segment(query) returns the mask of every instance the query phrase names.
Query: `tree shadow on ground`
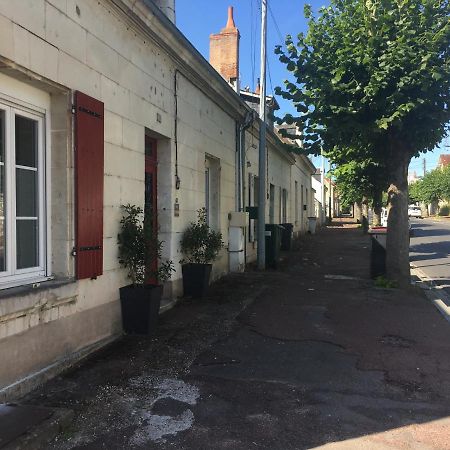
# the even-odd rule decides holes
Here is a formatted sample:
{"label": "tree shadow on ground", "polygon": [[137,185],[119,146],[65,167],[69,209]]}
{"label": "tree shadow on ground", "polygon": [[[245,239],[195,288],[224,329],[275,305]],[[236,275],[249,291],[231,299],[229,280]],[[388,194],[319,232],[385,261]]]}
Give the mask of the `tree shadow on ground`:
{"label": "tree shadow on ground", "polygon": [[420,226],[418,227],[413,225],[412,228],[414,232],[414,237],[419,237],[426,238],[424,237],[443,236],[449,236],[450,238],[450,229],[432,229],[422,230]]}

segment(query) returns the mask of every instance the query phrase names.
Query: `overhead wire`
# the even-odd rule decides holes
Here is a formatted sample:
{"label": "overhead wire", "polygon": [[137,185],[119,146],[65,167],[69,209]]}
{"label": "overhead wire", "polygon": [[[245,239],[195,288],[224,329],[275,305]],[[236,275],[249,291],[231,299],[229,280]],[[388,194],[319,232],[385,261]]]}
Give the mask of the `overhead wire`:
{"label": "overhead wire", "polygon": [[278,34],[279,40],[280,38],[280,43],[284,43],[284,39],[279,27],[276,19],[272,9],[270,5],[270,3],[268,3],[268,7],[269,13],[272,19],[276,30]]}
{"label": "overhead wire", "polygon": [[254,0],[250,0],[251,14],[251,19],[250,48],[250,56],[252,76],[251,81],[252,79],[252,88],[254,87],[256,68],[256,24],[255,22],[256,18],[254,10]]}

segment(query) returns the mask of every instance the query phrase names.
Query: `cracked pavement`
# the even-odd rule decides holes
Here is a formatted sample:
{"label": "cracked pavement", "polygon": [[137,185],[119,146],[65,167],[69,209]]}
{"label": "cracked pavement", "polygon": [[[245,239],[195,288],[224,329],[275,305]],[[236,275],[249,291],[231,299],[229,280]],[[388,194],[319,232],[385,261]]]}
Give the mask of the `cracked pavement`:
{"label": "cracked pavement", "polygon": [[354,226],[339,224],[316,235],[303,237],[282,263],[279,270],[262,273],[251,271],[226,277],[214,285],[208,298],[203,300],[186,300],[162,316],[157,334],[152,338],[126,337],[23,399],[23,403],[68,408],[75,410],[74,423],[49,446],[56,449],[269,449],[450,449],[450,326],[426,299],[420,290],[413,287],[406,291],[375,288],[369,278],[369,238]]}

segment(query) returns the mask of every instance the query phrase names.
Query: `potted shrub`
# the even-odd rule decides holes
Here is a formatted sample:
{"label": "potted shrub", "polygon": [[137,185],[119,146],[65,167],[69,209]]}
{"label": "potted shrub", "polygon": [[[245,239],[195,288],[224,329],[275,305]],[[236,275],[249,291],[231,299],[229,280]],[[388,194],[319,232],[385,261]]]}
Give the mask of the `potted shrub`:
{"label": "potted shrub", "polygon": [[206,210],[207,209],[203,208],[198,211],[198,218],[197,222],[191,222],[183,233],[181,241],[181,251],[185,257],[180,263],[182,264],[183,288],[185,296],[200,297],[204,296],[208,288],[212,266],[212,262],[216,259],[223,246],[222,235],[220,232],[212,230],[207,223]]}
{"label": "potted shrub", "polygon": [[124,214],[121,220],[121,229],[118,236],[119,252],[119,263],[128,270],[128,276],[131,281],[130,285],[120,288],[120,297],[124,332],[131,334],[152,334],[156,328],[163,289],[162,283],[168,280],[175,269],[172,261],[160,262],[162,243],[157,237],[157,233],[152,228],[150,221],[144,218],[143,210],[139,207],[130,204],[123,206]]}

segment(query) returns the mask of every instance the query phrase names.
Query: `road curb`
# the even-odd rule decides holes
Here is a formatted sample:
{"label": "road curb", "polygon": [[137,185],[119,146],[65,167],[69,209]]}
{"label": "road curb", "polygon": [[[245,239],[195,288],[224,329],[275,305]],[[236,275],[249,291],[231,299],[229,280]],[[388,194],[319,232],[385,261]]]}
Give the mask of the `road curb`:
{"label": "road curb", "polygon": [[422,270],[415,266],[411,264],[411,274],[416,276],[420,281],[421,283],[415,282],[419,287],[423,289],[426,296],[435,306],[439,311],[445,318],[446,320],[450,322],[450,298],[441,287],[435,284],[434,280],[426,275]]}

